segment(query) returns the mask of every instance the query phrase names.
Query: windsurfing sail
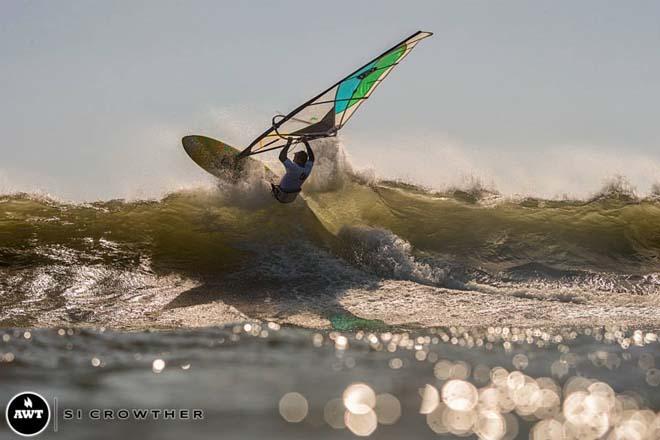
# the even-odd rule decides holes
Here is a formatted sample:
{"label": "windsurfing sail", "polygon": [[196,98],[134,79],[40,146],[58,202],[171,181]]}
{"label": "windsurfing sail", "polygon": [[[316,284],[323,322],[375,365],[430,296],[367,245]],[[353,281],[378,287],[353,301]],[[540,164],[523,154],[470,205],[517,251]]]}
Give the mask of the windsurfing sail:
{"label": "windsurfing sail", "polygon": [[373,92],[392,70],[396,66],[409,54],[420,41],[432,35],[431,32],[418,31],[384,52],[286,115],[277,115],[273,118],[271,127],[251,142],[249,146],[240,153],[239,158],[282,148],[286,140],[314,139],[333,136],[345,125],[364,101],[368,99]]}

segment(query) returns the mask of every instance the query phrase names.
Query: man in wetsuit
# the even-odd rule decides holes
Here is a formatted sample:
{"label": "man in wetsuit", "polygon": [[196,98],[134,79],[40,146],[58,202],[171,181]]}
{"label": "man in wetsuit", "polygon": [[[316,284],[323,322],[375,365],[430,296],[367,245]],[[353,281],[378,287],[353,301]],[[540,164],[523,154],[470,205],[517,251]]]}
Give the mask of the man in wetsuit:
{"label": "man in wetsuit", "polygon": [[314,163],[314,154],[307,140],[303,138],[302,141],[306,147],[306,151],[299,151],[295,153],[293,161],[287,158],[288,151],[292,143],[290,138],[280,153],[279,159],[283,164],[286,170],[285,174],[278,185],[271,184],[272,194],[280,203],[290,203],[294,201],[301,190],[302,185],[309,176],[312,170]]}

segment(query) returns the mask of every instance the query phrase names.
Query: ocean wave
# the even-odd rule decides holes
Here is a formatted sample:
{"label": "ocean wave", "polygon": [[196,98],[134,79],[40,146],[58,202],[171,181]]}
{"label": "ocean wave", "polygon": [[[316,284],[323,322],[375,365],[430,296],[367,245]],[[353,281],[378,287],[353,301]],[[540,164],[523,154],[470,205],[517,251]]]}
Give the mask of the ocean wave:
{"label": "ocean wave", "polygon": [[[257,297],[264,301],[287,290],[287,299],[280,308],[337,308],[342,294],[359,290],[359,297],[382,288],[403,290],[407,296],[422,288],[429,299],[437,289],[455,289],[465,293],[506,296],[535,301],[587,304],[608,294],[624,305],[633,296],[651,297],[660,293],[660,188],[655,187],[651,196],[641,198],[625,177],[614,177],[589,199],[506,197],[478,179],[441,191],[398,180],[379,180],[374,173],[355,171],[339,143],[329,143],[319,154],[315,171],[296,203],[281,205],[272,200],[259,169],[245,181],[178,190],[156,199],[95,201],[75,204],[44,194],[19,193],[0,195],[0,307],[12,326],[26,322],[118,322],[120,316],[141,316],[171,302],[186,289],[189,302],[197,294],[213,299],[219,290],[228,295]],[[322,295],[324,300],[307,298]]]}
{"label": "ocean wave", "polygon": [[491,205],[499,203],[513,203],[526,204],[535,203],[541,205],[582,205],[586,203],[609,202],[631,203],[656,202],[660,199],[660,183],[654,184],[647,196],[641,196],[634,185],[623,175],[614,175],[603,183],[599,190],[584,198],[569,197],[568,195],[549,199],[540,198],[527,195],[506,195],[497,190],[494,186],[485,184],[481,179],[475,178],[467,179],[463,185],[455,185],[449,186],[443,190],[439,190],[400,179],[396,180],[386,179],[381,180],[373,179],[369,182],[373,185],[382,185],[431,196],[448,198],[468,203]]}
{"label": "ocean wave", "polygon": [[[22,193],[0,196],[0,237],[6,265],[32,259],[36,262],[51,258],[30,251],[46,244],[79,250],[88,248],[87,242],[98,243],[104,240],[120,243],[133,253],[158,251],[159,258],[181,266],[215,267],[210,261],[199,264],[209,252],[222,249],[218,254],[237,261],[250,243],[271,244],[293,237],[332,247],[330,243],[353,242],[357,247],[353,254],[343,256],[356,264],[369,265],[384,273],[405,273],[433,282],[437,275],[415,273],[413,262],[405,257],[421,251],[463,263],[500,270],[528,263],[536,263],[559,268],[636,273],[647,273],[658,267],[660,259],[660,203],[656,200],[635,200],[624,180],[613,180],[599,196],[587,202],[533,199],[501,200],[494,204],[475,203],[463,194],[430,192],[425,189],[396,182],[360,183],[346,177],[337,189],[305,191],[299,203],[283,206],[271,201],[265,188],[222,185],[218,188],[178,191],[158,200],[125,201],[115,200],[76,204],[63,202],[47,196]],[[113,253],[108,249],[97,249],[95,258],[109,257]],[[373,255],[389,253],[390,267]]]}
{"label": "ocean wave", "polygon": [[384,229],[361,226],[344,226],[339,232],[338,237],[341,243],[340,253],[345,259],[370,273],[374,273],[382,277],[414,281],[423,284],[442,285],[446,279],[447,273],[445,269],[422,262],[415,258],[412,245],[407,241]]}

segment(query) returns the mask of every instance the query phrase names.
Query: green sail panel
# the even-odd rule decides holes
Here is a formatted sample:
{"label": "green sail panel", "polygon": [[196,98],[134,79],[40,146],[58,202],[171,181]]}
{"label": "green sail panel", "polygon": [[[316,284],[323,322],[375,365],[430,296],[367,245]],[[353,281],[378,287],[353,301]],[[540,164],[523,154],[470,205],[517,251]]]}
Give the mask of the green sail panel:
{"label": "green sail panel", "polygon": [[404,44],[390,53],[380,58],[359,71],[358,73],[343,81],[339,86],[336,96],[336,107],[335,112],[340,113],[357,103],[368,94],[371,89],[376,85],[379,78],[383,76],[389,66],[393,66],[402,57],[406,50],[406,45]]}

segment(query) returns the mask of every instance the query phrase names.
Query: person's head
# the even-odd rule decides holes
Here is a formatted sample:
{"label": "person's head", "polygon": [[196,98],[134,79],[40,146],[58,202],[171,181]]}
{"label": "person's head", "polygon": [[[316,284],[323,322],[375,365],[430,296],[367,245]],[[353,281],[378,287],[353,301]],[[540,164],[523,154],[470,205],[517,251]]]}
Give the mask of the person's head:
{"label": "person's head", "polygon": [[304,166],[308,160],[308,156],[306,152],[304,151],[299,151],[294,154],[294,162],[300,166]]}

